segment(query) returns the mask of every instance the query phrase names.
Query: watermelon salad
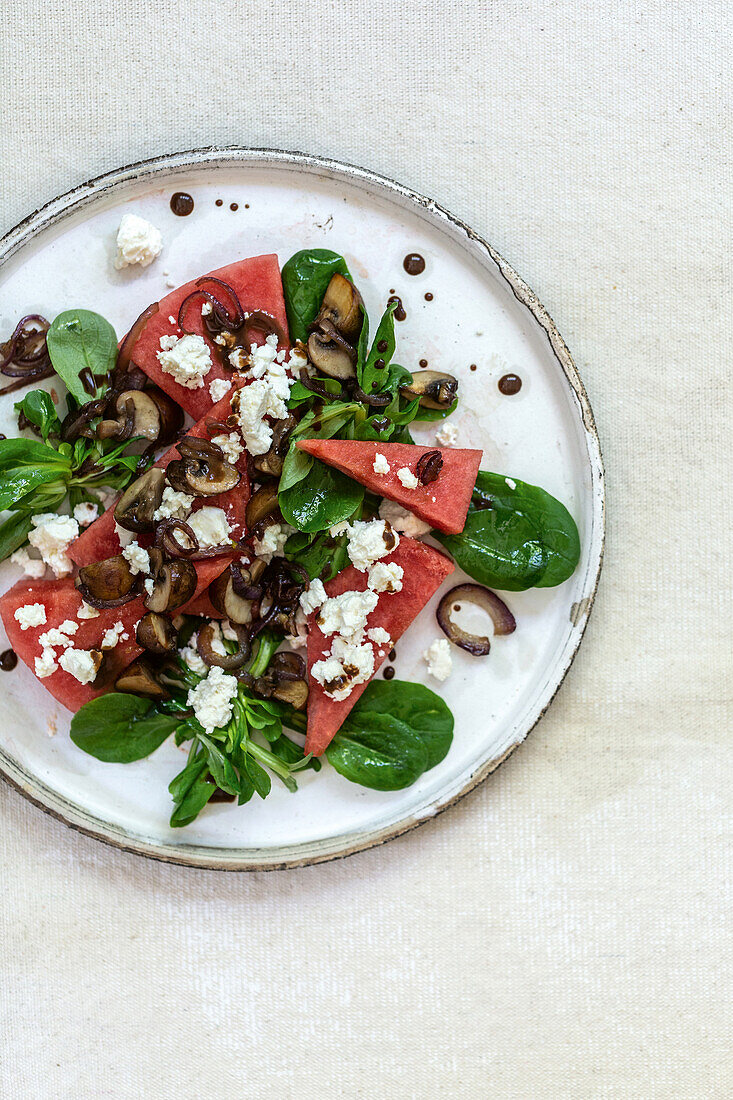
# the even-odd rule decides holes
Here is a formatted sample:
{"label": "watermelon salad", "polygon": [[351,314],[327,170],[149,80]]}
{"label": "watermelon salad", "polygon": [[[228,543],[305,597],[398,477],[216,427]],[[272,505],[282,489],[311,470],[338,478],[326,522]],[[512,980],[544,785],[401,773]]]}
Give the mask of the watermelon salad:
{"label": "watermelon salad", "polygon": [[[441,692],[457,648],[479,660],[517,626],[506,593],[563,583],[578,565],[578,529],[564,506],[540,488],[482,468],[482,451],[460,446],[449,418],[460,405],[459,379],[445,370],[409,371],[396,362],[395,302],[391,300],[372,335],[362,296],[342,255],[319,249],[299,252],[282,266],[276,254],[246,258],[201,276],[148,307],[121,338],[104,318],[87,309],[69,309],[52,320],[27,314],[0,347],[0,371],[13,380],[0,392],[17,391],[18,438],[0,440],[0,557],[9,559],[23,574],[0,598],[0,614],[11,649],[0,664],[9,669],[16,659],[72,714],[70,736],[78,749],[108,763],[144,759],[170,737],[185,753],[185,766],[170,780],[173,828],[188,825],[210,801],[243,803],[269,794],[274,777],[294,792],[297,772],[330,766],[351,782],[387,792],[410,785],[450,752],[453,717]],[[393,648],[458,567],[468,576],[442,593],[425,653],[425,684],[394,679]],[[465,603],[486,614],[486,631],[472,634],[458,620]],[[434,422],[434,445],[416,443],[409,428],[416,422]],[[50,377],[51,389],[28,387]]]}

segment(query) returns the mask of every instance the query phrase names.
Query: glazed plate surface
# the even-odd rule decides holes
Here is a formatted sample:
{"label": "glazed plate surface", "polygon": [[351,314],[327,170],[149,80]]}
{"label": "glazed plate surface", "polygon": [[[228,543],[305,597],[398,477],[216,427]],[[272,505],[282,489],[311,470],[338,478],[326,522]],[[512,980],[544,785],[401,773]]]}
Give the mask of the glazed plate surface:
{"label": "glazed plate surface", "polygon": [[[397,325],[397,361],[414,371],[422,359],[459,377],[458,445],[484,448],[483,467],[540,485],[564,502],[579,524],[582,557],[574,576],[561,587],[506,594],[518,625],[514,635],[496,640],[488,659],[474,658],[454,648],[453,674],[442,688],[427,678],[422,652],[439,635],[434,610],[442,593],[466,577],[457,570],[399,643],[395,667],[398,678],[424,682],[443,693],[456,718],[454,744],[446,759],[407,790],[383,794],[353,785],[325,766],[320,773],[301,772],[297,795],[277,787],[265,802],[256,798],[242,808],[216,804],[185,830],[170,830],[168,783],[182,765],[182,751],[166,743],[152,758],[130,765],[105,765],[79,752],[68,739],[69,717],[23,665],[2,678],[3,721],[0,727],[0,771],[24,794],[71,825],[115,845],[153,857],[217,869],[265,869],[321,861],[377,844],[436,814],[487,776],[530,731],[559,687],[580,642],[598,581],[603,545],[603,468],[591,410],[567,349],[541,304],[506,262],[468,228],[432,202],[367,171],[299,154],[229,149],[176,154],[114,172],[51,202],[0,241],[0,334],[9,334],[20,315],[35,311],[49,317],[74,305],[98,311],[122,334],[145,307],[173,286],[244,256],[277,251],[281,263],[300,248],[327,247],[343,254],[362,290],[373,326],[392,292],[401,297],[407,317]],[[125,211],[139,213],[163,231],[164,252],[149,268],[116,272],[113,266],[116,230]],[[168,202],[178,189],[193,195],[195,208],[188,217],[175,217]],[[12,396],[0,398],[0,432],[17,435]],[[502,397],[496,382],[509,371],[523,378],[520,394]],[[412,251],[426,258],[425,272],[412,277],[403,270],[403,257]],[[0,565],[0,591],[18,579],[18,568]],[[436,424],[415,429],[415,440],[434,446]]]}

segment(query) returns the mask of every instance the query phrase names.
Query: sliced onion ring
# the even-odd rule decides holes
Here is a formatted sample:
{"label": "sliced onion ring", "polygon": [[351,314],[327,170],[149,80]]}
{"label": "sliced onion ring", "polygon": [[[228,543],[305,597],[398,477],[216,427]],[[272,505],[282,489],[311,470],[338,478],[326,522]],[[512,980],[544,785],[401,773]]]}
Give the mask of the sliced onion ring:
{"label": "sliced onion ring", "polygon": [[460,602],[471,602],[488,613],[494,625],[494,631],[497,636],[511,634],[516,628],[516,620],[506,604],[493,592],[484,586],[472,582],[453,587],[441,600],[436,613],[438,624],[451,642],[475,656],[484,656],[490,652],[490,639],[486,636],[472,634],[459,627],[451,618],[452,609]]}
{"label": "sliced onion ring", "polygon": [[127,371],[130,364],[131,355],[136,344],[143,332],[149,319],[159,312],[159,304],[155,301],[145,309],[135,321],[123,340],[118,352],[115,370],[115,374],[121,375]]}
{"label": "sliced onion ring", "polygon": [[[190,558],[200,549],[199,542],[192,528],[185,521],[173,518],[161,520],[156,528],[155,539],[156,545],[161,548],[168,557],[181,557]],[[179,536],[186,540],[187,546],[180,540]]]}
{"label": "sliced onion ring", "polygon": [[231,654],[222,655],[214,651],[213,644],[217,628],[214,623],[208,623],[199,630],[197,637],[197,650],[205,664],[228,670],[241,669],[248,659],[251,651],[251,641],[249,631],[245,626],[237,624],[230,624],[237,636],[238,648],[236,652]]}

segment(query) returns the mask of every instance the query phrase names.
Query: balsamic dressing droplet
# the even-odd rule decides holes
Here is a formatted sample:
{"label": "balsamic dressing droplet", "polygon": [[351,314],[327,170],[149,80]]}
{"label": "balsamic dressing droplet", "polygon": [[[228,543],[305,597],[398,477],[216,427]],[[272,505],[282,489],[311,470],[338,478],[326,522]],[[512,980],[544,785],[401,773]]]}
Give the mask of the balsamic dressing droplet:
{"label": "balsamic dressing droplet", "polygon": [[520,377],[514,374],[506,374],[498,381],[498,387],[500,392],[505,395],[516,395],[521,389],[522,385],[522,381]]}
{"label": "balsamic dressing droplet", "polygon": [[388,341],[385,339],[381,339],[377,344],[377,350],[381,353],[385,352],[388,347]]}
{"label": "balsamic dressing droplet", "polygon": [[419,253],[410,253],[405,256],[403,263],[404,270],[410,275],[415,276],[422,274],[426,268],[425,260]]}
{"label": "balsamic dressing droplet", "polygon": [[385,680],[391,680],[395,675],[395,669],[391,666],[387,666],[384,670],[383,676]]}
{"label": "balsamic dressing droplet", "polygon": [[170,207],[173,213],[178,216],[187,216],[194,210],[194,200],[190,194],[183,192],[175,192],[170,199]]}
{"label": "balsamic dressing droplet", "polygon": [[230,210],[235,213],[238,209],[238,203],[234,202],[230,204]]}
{"label": "balsamic dressing droplet", "polygon": [[394,294],[388,298],[388,304],[395,302],[396,304],[396,308],[393,315],[396,321],[404,321],[407,315],[401,299],[398,295]]}
{"label": "balsamic dressing droplet", "polygon": [[12,649],[8,649],[0,654],[0,670],[7,672],[12,671],[17,666],[18,660],[17,654]]}
{"label": "balsamic dressing droplet", "polygon": [[470,364],[470,368],[469,368],[471,372],[475,372],[477,369],[477,365],[475,364]]}
{"label": "balsamic dressing droplet", "polygon": [[396,658],[396,652],[395,648],[392,648],[389,653],[388,656],[388,660],[392,662],[394,662]]}
{"label": "balsamic dressing droplet", "polygon": [[433,300],[434,296],[431,292],[426,292],[424,296],[425,300],[429,302]]}
{"label": "balsamic dressing droplet", "polygon": [[423,358],[419,360],[419,366],[424,369],[428,366],[428,360],[424,358]]}
{"label": "balsamic dressing droplet", "polygon": [[223,204],[223,200],[220,198],[216,200],[215,204],[217,207],[221,207]]}

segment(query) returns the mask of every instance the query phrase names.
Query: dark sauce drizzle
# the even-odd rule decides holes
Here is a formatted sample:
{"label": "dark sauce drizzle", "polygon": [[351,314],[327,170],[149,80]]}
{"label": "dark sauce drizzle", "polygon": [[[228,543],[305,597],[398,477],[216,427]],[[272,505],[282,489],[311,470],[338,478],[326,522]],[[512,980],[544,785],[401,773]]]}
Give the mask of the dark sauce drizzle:
{"label": "dark sauce drizzle", "polygon": [[425,260],[419,253],[408,253],[403,260],[403,265],[404,269],[409,275],[416,276],[423,273],[426,265]]}
{"label": "dark sauce drizzle", "polygon": [[170,203],[170,207],[173,213],[178,216],[187,216],[192,213],[194,206],[194,199],[190,194],[183,192],[176,192],[171,196]]}
{"label": "dark sauce drizzle", "polygon": [[506,374],[498,381],[498,388],[501,393],[505,395],[516,395],[521,389],[522,385],[522,381],[520,377],[514,374]]}
{"label": "dark sauce drizzle", "polygon": [[425,300],[429,302],[433,300],[434,296],[431,292],[426,292],[424,296]]}
{"label": "dark sauce drizzle", "polygon": [[388,304],[395,302],[396,304],[396,308],[394,312],[394,318],[398,321],[404,321],[406,318],[406,313],[401,299],[398,295],[394,294],[388,298]]}
{"label": "dark sauce drizzle", "polygon": [[7,649],[0,654],[0,670],[7,672],[12,671],[17,666],[18,660],[17,654],[11,649]]}
{"label": "dark sauce drizzle", "polygon": [[391,666],[387,666],[384,670],[383,677],[387,680],[391,680],[395,675],[395,669]]}

